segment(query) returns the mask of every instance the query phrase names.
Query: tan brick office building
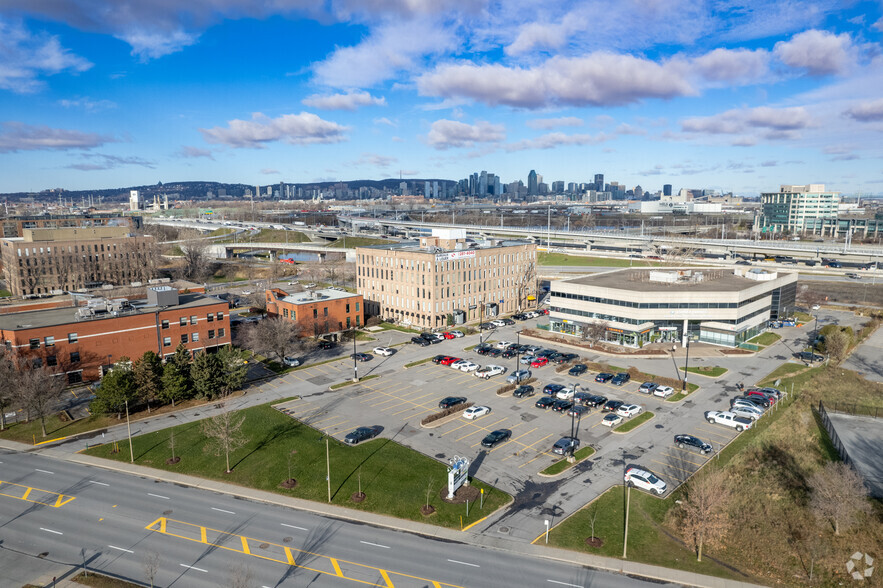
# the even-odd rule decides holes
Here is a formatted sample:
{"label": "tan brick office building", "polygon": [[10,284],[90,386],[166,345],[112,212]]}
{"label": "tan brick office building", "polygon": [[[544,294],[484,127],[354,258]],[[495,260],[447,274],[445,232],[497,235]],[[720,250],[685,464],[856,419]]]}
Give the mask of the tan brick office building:
{"label": "tan brick office building", "polygon": [[328,289],[311,290],[290,294],[280,289],[271,289],[265,291],[268,314],[297,322],[302,336],[306,337],[333,334],[355,327],[361,327],[364,323],[364,308],[363,297],[359,294],[353,294],[345,291]]}
{"label": "tan brick office building", "polygon": [[7,287],[14,296],[40,295],[98,287],[104,284],[124,285],[134,282],[146,282],[153,277],[156,255],[153,249],[153,238],[149,236],[134,236],[129,227],[78,227],[74,228],[54,229],[41,228],[24,229],[22,237],[0,239],[0,250]]}
{"label": "tan brick office building", "polygon": [[458,324],[516,312],[536,305],[536,245],[531,243],[503,241],[493,241],[482,244],[467,243],[464,229],[434,229],[432,237],[421,237],[419,242],[361,247],[356,248],[358,292],[363,295],[368,313],[423,328],[442,328],[451,323]]}

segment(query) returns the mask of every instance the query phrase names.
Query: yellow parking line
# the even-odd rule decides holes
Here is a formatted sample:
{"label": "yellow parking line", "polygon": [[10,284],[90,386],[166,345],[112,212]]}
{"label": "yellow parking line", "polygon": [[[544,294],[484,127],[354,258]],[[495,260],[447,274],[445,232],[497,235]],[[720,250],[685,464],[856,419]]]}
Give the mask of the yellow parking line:
{"label": "yellow parking line", "polygon": [[454,441],[458,442],[476,433],[488,432],[489,431],[494,430],[495,426],[505,421],[507,419],[504,417],[488,427],[483,427],[479,425],[476,425],[475,430],[457,439]]}
{"label": "yellow parking line", "polygon": [[425,409],[420,411],[416,414],[407,416],[403,419],[402,420],[406,421],[410,420],[413,416],[418,416],[423,413],[431,413],[438,410],[437,408],[431,408],[429,409]]}
{"label": "yellow parking line", "polygon": [[679,470],[683,472],[686,472],[688,476],[693,474],[694,471],[689,470],[679,467],[675,465],[663,462],[653,459],[650,460],[650,461],[664,466],[668,468],[671,468]]}
{"label": "yellow parking line", "polygon": [[541,458],[542,457],[548,457],[550,454],[547,452],[541,452],[543,453],[538,453],[538,455],[532,459],[525,463],[519,466],[519,469],[524,467]]}
{"label": "yellow parking line", "polygon": [[[681,455],[672,454],[664,452],[663,451],[662,455],[673,458],[685,463],[689,463],[693,465],[699,466],[704,465],[705,462],[700,462],[702,463],[692,461],[686,458]],[[693,454],[688,452],[687,453],[685,449],[684,452],[692,456]]]}
{"label": "yellow parking line", "polygon": [[394,586],[392,582],[389,577],[388,573],[384,570],[379,568],[378,569],[382,577],[386,583],[387,588],[394,588]]}
{"label": "yellow parking line", "polygon": [[472,424],[472,422],[467,420],[466,421],[461,424],[461,425],[454,428],[449,431],[446,431],[443,433],[438,434],[437,437],[443,437],[449,434],[459,430]]}
{"label": "yellow parking line", "polygon": [[505,461],[513,457],[517,457],[522,455],[526,451],[533,448],[540,443],[553,436],[550,434],[544,437],[532,444],[528,445],[523,445],[523,449],[502,459],[501,461]]}
{"label": "yellow parking line", "polygon": [[709,435],[724,439],[728,442],[733,438],[728,435],[726,435],[724,431],[719,431],[708,428],[703,427],[699,426],[701,427],[697,427],[697,430],[701,431],[707,435]]}
{"label": "yellow parking line", "polygon": [[[521,425],[525,423],[521,422],[520,422],[513,425],[510,427],[504,427],[502,428],[506,428],[511,431]],[[487,451],[487,453],[490,453],[501,447],[502,447],[506,444],[502,445],[499,445]],[[478,447],[481,443],[481,441],[479,441],[472,445],[471,444],[471,448]],[[510,443],[517,442],[517,440],[515,439],[511,439],[505,443]],[[520,443],[518,443],[519,445],[524,446],[524,444]],[[536,429],[531,429],[534,430]]]}

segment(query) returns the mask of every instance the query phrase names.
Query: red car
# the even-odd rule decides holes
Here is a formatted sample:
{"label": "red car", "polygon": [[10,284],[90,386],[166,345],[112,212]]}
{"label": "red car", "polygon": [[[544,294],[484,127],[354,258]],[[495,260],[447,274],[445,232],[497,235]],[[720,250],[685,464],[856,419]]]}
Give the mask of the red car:
{"label": "red car", "polygon": [[440,365],[449,366],[453,363],[460,360],[460,358],[449,356],[447,356],[439,362]]}
{"label": "red car", "polygon": [[542,367],[548,364],[548,360],[549,361],[547,357],[541,357],[543,356],[536,358],[535,360],[531,362],[531,367],[536,368]]}
{"label": "red car", "polygon": [[452,333],[448,332],[443,332],[442,334],[445,338],[446,339],[454,339],[455,337]]}
{"label": "red car", "polygon": [[752,389],[747,391],[745,395],[748,396],[756,396],[767,400],[770,405],[775,404],[776,400],[777,400],[774,395],[756,389]]}

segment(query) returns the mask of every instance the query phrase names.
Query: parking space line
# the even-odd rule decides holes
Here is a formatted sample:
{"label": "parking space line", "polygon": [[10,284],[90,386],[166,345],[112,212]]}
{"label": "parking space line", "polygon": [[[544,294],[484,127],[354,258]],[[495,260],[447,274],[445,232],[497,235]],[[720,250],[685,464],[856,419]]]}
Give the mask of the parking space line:
{"label": "parking space line", "polygon": [[430,409],[425,409],[420,411],[415,415],[408,416],[401,420],[408,421],[411,417],[412,416],[419,416],[420,414],[427,413],[431,413],[434,411],[439,410],[436,408],[428,408]]}
{"label": "parking space line", "polygon": [[484,427],[480,425],[475,425],[475,430],[462,436],[462,437],[456,439],[455,442],[458,442],[474,434],[483,432],[486,433],[490,431],[495,429],[498,424],[506,421],[506,416],[494,423],[488,427]]}
{"label": "parking space line", "polygon": [[514,457],[519,457],[523,455],[527,450],[534,449],[535,446],[549,438],[553,436],[550,434],[533,443],[528,445],[527,444],[523,445],[523,449],[502,459],[501,462],[510,459]]}
{"label": "parking space line", "polygon": [[537,456],[525,463],[519,466],[518,465],[519,469],[524,467],[530,464],[538,459],[545,456],[547,457],[551,455],[547,452],[542,452],[537,454]]}
{"label": "parking space line", "polygon": [[[509,427],[500,427],[505,428],[511,431],[524,424],[523,421]],[[491,449],[486,453],[490,453],[503,446],[500,445]],[[472,448],[479,446],[482,443],[479,441],[470,446]],[[507,443],[517,443],[517,439],[510,439]],[[519,445],[524,446],[522,443],[518,443]],[[535,428],[531,430],[535,430]]]}
{"label": "parking space line", "polygon": [[649,461],[665,466],[667,468],[671,468],[682,471],[687,473],[687,477],[693,474],[696,470],[688,470],[672,464],[653,459]]}
{"label": "parking space line", "polygon": [[[682,462],[689,463],[701,467],[706,462],[697,462],[687,459],[682,455],[663,452],[662,455],[676,459]],[[690,456],[696,455],[686,450],[680,450]]]}
{"label": "parking space line", "polygon": [[332,424],[322,424],[321,430],[327,431],[333,428],[339,428],[351,421],[349,419],[345,419],[336,423]]}
{"label": "parking space line", "polygon": [[457,431],[472,424],[471,422],[467,420],[460,425],[449,431],[446,431],[443,433],[438,434],[437,437],[443,437],[449,434]]}
{"label": "parking space line", "polygon": [[705,428],[697,425],[697,429],[702,432],[716,437],[726,439],[726,442],[728,442],[734,438],[727,435],[724,431],[714,430],[709,428]]}

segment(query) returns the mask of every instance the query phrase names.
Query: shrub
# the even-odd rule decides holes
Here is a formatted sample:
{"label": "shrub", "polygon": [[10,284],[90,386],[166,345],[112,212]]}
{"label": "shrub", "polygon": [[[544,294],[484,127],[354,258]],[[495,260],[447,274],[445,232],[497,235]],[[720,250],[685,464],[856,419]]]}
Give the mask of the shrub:
{"label": "shrub", "polygon": [[421,424],[425,425],[470,407],[475,403],[471,402],[466,402],[468,403],[463,403],[444,409],[439,412],[429,415],[422,420]]}
{"label": "shrub", "polygon": [[380,317],[378,316],[372,316],[366,320],[365,325],[367,327],[373,327],[378,326],[380,325],[382,321]]}

